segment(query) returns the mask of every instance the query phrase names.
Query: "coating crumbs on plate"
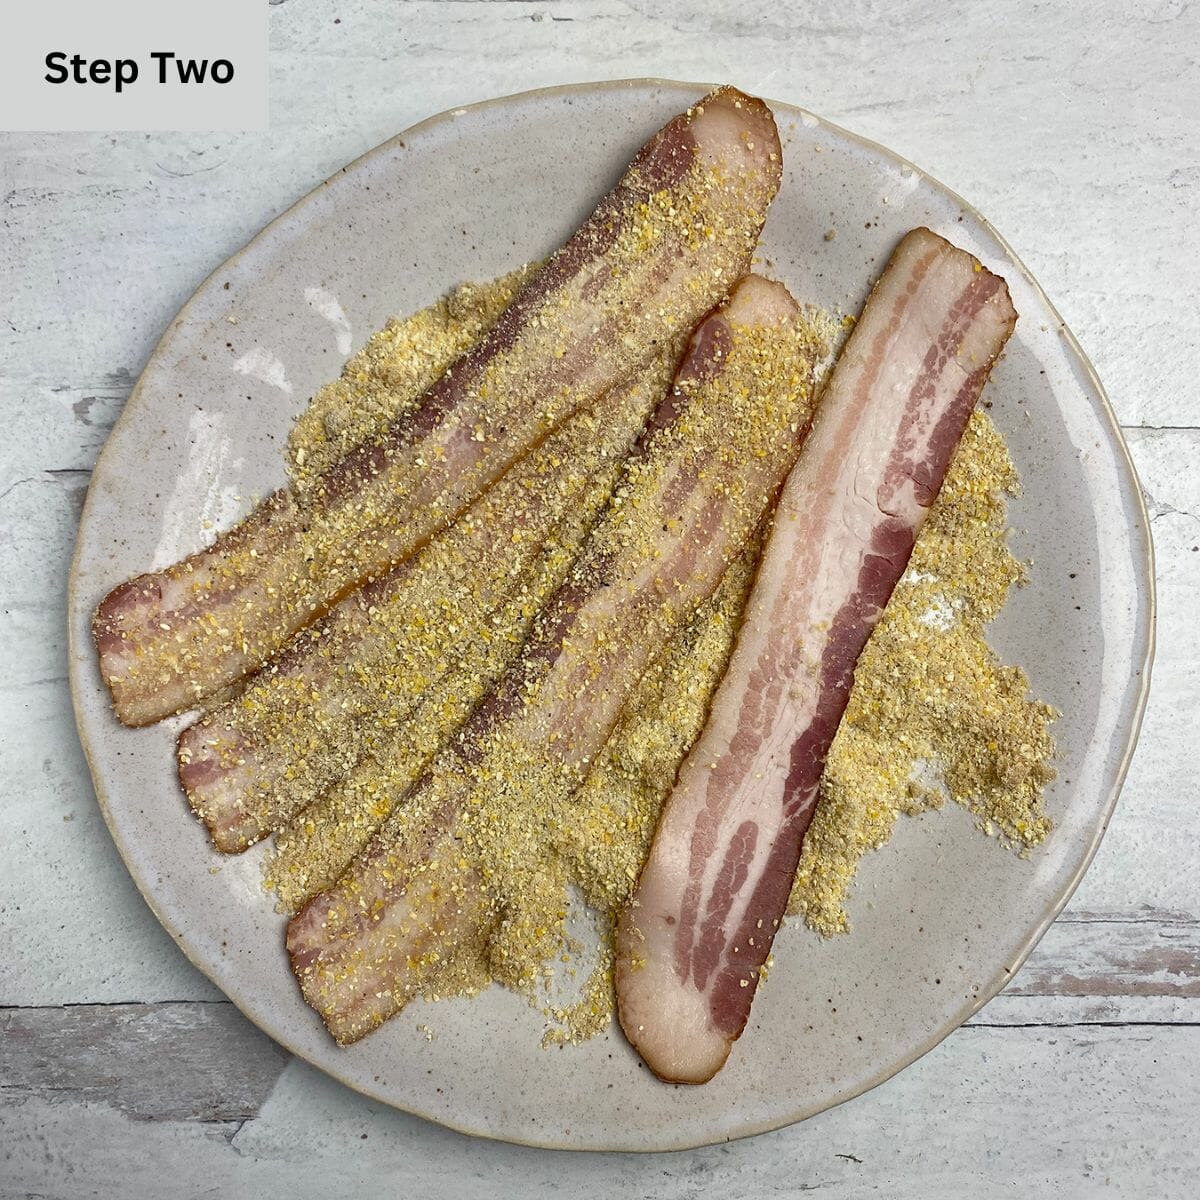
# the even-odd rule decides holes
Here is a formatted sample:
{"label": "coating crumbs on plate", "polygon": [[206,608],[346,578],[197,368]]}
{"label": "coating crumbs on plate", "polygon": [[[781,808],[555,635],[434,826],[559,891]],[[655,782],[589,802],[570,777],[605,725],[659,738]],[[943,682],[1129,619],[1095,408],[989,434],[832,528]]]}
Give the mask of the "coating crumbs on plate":
{"label": "coating crumbs on plate", "polygon": [[[336,453],[326,442],[353,439],[327,411],[314,420],[303,462],[293,455],[293,487],[278,490],[204,551],[154,574],[155,583],[112,592],[95,619],[115,700],[135,721],[188,707],[266,664],[331,607],[394,564],[405,562],[530,449],[662,353],[665,342],[686,334],[749,262],[774,186],[750,157],[719,152],[714,159],[698,153],[664,185],[653,156],[635,161],[614,192],[520,292],[520,305],[504,309],[512,318],[477,345],[480,353],[441,377],[426,401],[410,402],[411,424],[401,417],[380,436],[381,411],[367,417],[372,434],[321,474],[311,468]],[[159,611],[183,614],[173,621],[144,620]],[[365,407],[390,405],[372,388]],[[337,406],[336,387],[325,402]],[[430,374],[425,362],[411,373]]]}
{"label": "coating crumbs on plate", "polygon": [[[376,595],[367,622],[325,631],[310,652],[321,656],[320,670],[294,682],[270,674],[249,688],[238,703],[235,744],[287,765],[263,778],[242,803],[263,813],[265,824],[278,830],[275,853],[267,860],[267,883],[290,912],[338,878],[457,729],[518,653],[536,615],[564,580],[595,520],[610,496],[624,457],[670,381],[680,346],[672,344],[633,384],[612,394],[602,419],[588,411],[574,416],[513,468],[453,526],[433,540],[404,572],[397,586]],[[391,365],[390,356],[404,358],[414,341],[408,327],[422,330],[423,361],[448,365],[462,347],[452,307],[442,343],[429,340],[430,313],[443,310],[436,306],[389,326],[373,360],[391,378],[407,379],[392,403],[403,406],[420,380]],[[358,414],[350,392],[342,391],[338,428],[368,437],[377,409]],[[494,284],[461,288],[454,295],[476,297],[483,311],[494,312],[494,297],[507,295],[513,275]],[[312,426],[292,435],[297,454],[306,445]],[[314,738],[325,750],[313,755]]]}
{"label": "coating crumbs on plate", "polygon": [[[1006,542],[1006,497],[1017,491],[1017,476],[1002,439],[985,413],[975,412],[909,566],[858,664],[851,701],[828,760],[819,809],[808,834],[789,910],[824,936],[848,929],[845,903],[861,858],[887,841],[899,813],[920,813],[949,797],[973,811],[980,829],[1023,854],[1046,838],[1050,825],[1042,810],[1043,791],[1053,776],[1052,708],[1030,697],[1024,671],[1001,663],[984,638],[984,629],[1025,574]],[[490,939],[475,941],[437,972],[427,996],[471,995],[496,980],[530,998],[550,1022],[545,1044],[581,1041],[606,1029],[613,1011],[611,932],[616,915],[630,897],[679,765],[703,724],[713,692],[727,663],[758,558],[757,537],[726,572],[715,595],[689,619],[639,681],[613,733],[565,808],[529,787],[504,789],[529,801],[531,812],[488,811],[491,825],[475,816],[467,838],[505,908]],[[486,637],[465,638],[458,657],[416,706],[384,763],[368,758],[343,783],[282,827],[267,866],[268,884],[291,911],[329,883],[386,823],[389,839],[421,828],[420,806],[396,803],[512,659],[538,611],[563,579],[616,475],[600,470],[579,509],[551,541],[508,604],[487,614]],[[381,429],[493,322],[526,274],[518,271],[491,284],[462,287],[446,299],[378,333],[296,424],[289,448],[294,478]],[[573,895],[585,902],[600,943],[590,954],[566,926]],[[832,341],[835,320],[811,310],[805,315],[814,341]]]}
{"label": "coating crumbs on plate", "polygon": [[[239,764],[252,761],[255,767],[237,787],[238,827],[257,834],[279,827],[324,797],[366,761],[384,762],[391,781],[397,760],[405,772],[414,764],[409,749],[428,745],[432,752],[458,725],[524,641],[531,620],[565,576],[591,524],[607,500],[621,464],[670,379],[673,357],[661,356],[631,385],[611,392],[602,418],[592,411],[575,414],[487,491],[459,520],[428,543],[407,565],[375,582],[297,640],[294,659],[258,676],[235,702],[207,720],[206,746],[236,773]],[[195,805],[207,817],[232,825],[228,790],[217,790],[217,808],[201,799]]]}
{"label": "coating crumbs on plate", "polygon": [[[629,464],[569,581],[569,621],[562,651],[526,660],[519,677],[506,677],[500,713],[453,762],[435,767],[431,782],[460,794],[455,843],[479,876],[492,926],[485,950],[491,978],[527,998],[557,1025],[546,1040],[576,1040],[603,1027],[611,1011],[611,963],[606,952],[584,982],[582,998],[564,1005],[556,997],[580,961],[583,945],[570,928],[571,895],[585,879],[588,844],[601,854],[600,871],[607,876],[633,829],[624,825],[606,846],[602,832],[613,797],[607,789],[587,784],[596,762],[581,755],[571,734],[581,695],[631,697],[645,678],[643,647],[659,654],[688,632],[697,612],[686,585],[696,548],[727,545],[734,556],[754,534],[770,484],[755,481],[751,463],[771,463],[758,474],[774,481],[790,465],[811,406],[811,366],[822,350],[802,319],[778,325],[735,326],[719,373],[683,384],[688,398],[678,417],[657,429]],[[682,484],[687,521],[674,516]],[[725,525],[725,535],[710,541],[713,518]],[[678,727],[683,715],[674,708],[661,716]],[[627,863],[619,868],[630,887],[636,872]],[[596,914],[604,927],[613,913],[602,904]],[[717,516],[701,516],[719,495]],[[439,977],[432,985],[441,996],[449,990]],[[659,696],[675,700],[675,690],[664,687]],[[693,654],[703,639],[691,638],[687,646]]]}
{"label": "coating crumbs on plate", "polygon": [[452,362],[473,346],[493,325],[521,287],[541,264],[534,262],[487,284],[462,284],[435,303],[403,319],[392,319],[347,363],[339,379],[321,388],[295,423],[286,452],[292,485],[301,491],[357,445],[383,435],[392,421],[409,412]]}
{"label": "coating crumbs on plate", "polygon": [[1049,728],[1057,712],[1029,695],[1025,671],[1002,664],[985,639],[985,626],[997,615],[1012,587],[1025,581],[1025,570],[1006,544],[1006,497],[1017,492],[1018,478],[1005,444],[988,415],[975,410],[937,500],[915,546],[911,560],[858,664],[850,701],[827,762],[818,809],[807,835],[789,909],[826,936],[849,928],[844,903],[862,855],[888,841],[897,816],[940,806],[947,795],[973,812],[981,830],[1023,853],[1045,840],[1051,825],[1041,808],[1044,790],[1053,777],[1054,744]]}

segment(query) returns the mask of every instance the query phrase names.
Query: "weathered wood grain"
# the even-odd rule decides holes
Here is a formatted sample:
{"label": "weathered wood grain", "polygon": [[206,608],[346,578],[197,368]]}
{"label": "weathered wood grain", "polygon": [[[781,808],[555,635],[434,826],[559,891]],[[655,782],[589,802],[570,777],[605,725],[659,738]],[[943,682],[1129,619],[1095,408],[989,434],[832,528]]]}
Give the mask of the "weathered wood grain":
{"label": "weathered wood grain", "polygon": [[974,1023],[1001,1025],[1066,1025],[1179,1022],[1200,1024],[1200,924],[1182,915],[1148,911],[1142,917],[1123,915],[1119,918],[1074,911],[1053,925],[1010,985],[978,1014]]}
{"label": "weathered wood grain", "polygon": [[[1088,1200],[1103,1195],[1189,1200],[1200,1168],[1200,1146],[1193,1137],[1200,1082],[1194,1072],[1176,1068],[1200,1057],[1200,1029],[1195,1026],[1037,1029],[970,1026],[875,1092],[790,1129],[747,1141],[677,1155],[554,1154],[471,1139],[368,1102],[299,1062],[291,1062],[256,1115],[208,1122],[181,1118],[177,1108],[148,1123],[97,1094],[41,1092],[0,1110],[0,1196],[46,1195],[64,1199],[98,1195],[364,1197],[407,1194],[427,1200],[564,1195],[586,1200],[622,1196],[684,1200],[711,1195],[782,1197],[815,1191],[831,1196],[911,1198],[1014,1194]],[[224,1036],[207,1046],[225,1070],[237,1069]],[[125,1062],[116,1042],[106,1069],[120,1074]]]}
{"label": "weathered wood grain", "polygon": [[0,1107],[18,1107],[31,1096],[54,1097],[79,1102],[101,1101],[129,1116],[146,1120],[238,1121],[257,1114],[288,1059],[288,1054],[249,1023],[227,1002],[214,1003],[94,1005],[0,1010]]}
{"label": "weathered wood grain", "polygon": [[1200,1000],[1200,925],[1190,922],[1162,924],[1152,921],[1081,921],[1077,919],[1054,925],[1007,991],[1014,996],[1157,997]]}
{"label": "weathered wood grain", "polygon": [[[131,1116],[147,1119],[230,1121],[257,1115],[289,1056],[247,1022],[228,1002],[79,1005],[0,1010],[0,1112],[33,1096],[104,1102]],[[1142,919],[1110,920],[1087,915],[1055,924],[1010,986],[970,1022],[979,1027],[1026,1025],[1061,1027],[1157,1025],[1175,1023],[1200,1026],[1200,924],[1158,912]]]}

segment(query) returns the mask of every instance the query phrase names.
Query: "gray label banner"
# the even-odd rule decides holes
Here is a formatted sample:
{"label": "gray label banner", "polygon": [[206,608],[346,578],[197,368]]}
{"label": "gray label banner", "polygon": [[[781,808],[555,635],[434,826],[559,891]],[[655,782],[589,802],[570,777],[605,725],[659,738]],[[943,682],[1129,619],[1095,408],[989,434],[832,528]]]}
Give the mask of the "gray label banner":
{"label": "gray label banner", "polygon": [[2,0],[3,33],[0,37],[0,128],[13,131],[58,130],[251,130],[267,128],[267,0],[12,0],[11,0]]}

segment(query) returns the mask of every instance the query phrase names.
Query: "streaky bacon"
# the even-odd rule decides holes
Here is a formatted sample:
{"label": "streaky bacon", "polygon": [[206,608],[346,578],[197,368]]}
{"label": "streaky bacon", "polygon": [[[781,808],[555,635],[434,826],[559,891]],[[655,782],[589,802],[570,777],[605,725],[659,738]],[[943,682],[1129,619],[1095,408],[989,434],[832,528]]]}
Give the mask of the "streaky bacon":
{"label": "streaky bacon", "polygon": [[726,675],[717,690],[706,727],[681,768],[634,895],[618,924],[616,973],[619,1015],[625,1034],[654,1072],[667,1081],[703,1083],[720,1069],[742,1030],[789,896],[805,833],[815,810],[824,762],[846,706],[856,662],[908,561],[918,531],[936,496],[972,409],[1016,319],[1005,283],[964,252],[924,228],[905,236],[875,288],[833,371],[798,462],[787,481]]}
{"label": "streaky bacon", "polygon": [[194,705],[254,671],[348,592],[407,558],[573,412],[590,405],[649,362],[666,339],[690,328],[746,269],[780,176],[780,148],[773,117],[763,102],[724,87],[666,125],[639,153],[620,182],[590,218],[526,285],[485,338],[445,373],[414,411],[393,425],[382,440],[365,443],[331,467],[303,502],[287,490],[277,492],[211,546],[168,568],[122,583],[101,602],[92,625],[102,673],[121,721],[142,726]]}
{"label": "streaky bacon", "polygon": [[575,415],[481,496],[461,518],[400,567],[342,600],[309,630],[302,632],[282,657],[252,678],[244,692],[184,730],[178,740],[179,779],[191,806],[208,828],[216,848],[227,853],[240,852],[299,813],[350,773],[365,755],[387,758],[397,731],[421,700],[453,668],[468,644],[491,635],[491,618],[523,590],[550,537],[562,530],[581,544],[587,527],[572,518],[580,505],[596,514],[647,418],[670,385],[679,344],[671,352],[605,398],[603,418],[588,410]]}
{"label": "streaky bacon", "polygon": [[[811,344],[795,329],[796,304],[782,286],[751,276],[738,283],[727,306],[698,325],[677,375],[677,384],[649,424],[648,433],[568,580],[541,615],[523,652],[407,800],[429,817],[419,838],[401,841],[384,829],[335,886],[311,900],[289,924],[288,947],[303,992],[339,1043],[355,1042],[404,1006],[458,947],[479,941],[490,918],[484,888],[460,846],[458,816],[486,797],[504,797],[511,788],[536,797],[569,796],[580,783],[647,665],[713,589],[749,539],[794,460],[811,407]],[[758,329],[776,330],[769,353],[753,356]],[[761,403],[746,402],[757,387]]]}

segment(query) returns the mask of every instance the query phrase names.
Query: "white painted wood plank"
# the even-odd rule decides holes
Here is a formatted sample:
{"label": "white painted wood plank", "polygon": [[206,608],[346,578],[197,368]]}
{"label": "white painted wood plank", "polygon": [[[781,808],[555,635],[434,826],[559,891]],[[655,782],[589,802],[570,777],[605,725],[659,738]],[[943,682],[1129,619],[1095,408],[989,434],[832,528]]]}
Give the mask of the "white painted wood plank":
{"label": "white painted wood plank", "polygon": [[897,1199],[1009,1194],[1091,1200],[1098,1195],[1185,1200],[1200,1172],[1200,1146],[1193,1135],[1200,1083],[1190,1065],[1200,1060],[1200,1028],[1160,1027],[1028,1029],[969,1027],[881,1088],[796,1127],[738,1143],[675,1155],[553,1154],[470,1139],[372,1104],[297,1061],[290,1063],[256,1118],[239,1122],[137,1121],[117,1107],[67,1092],[0,1109],[0,1197],[36,1193],[61,1199],[110,1195],[368,1197],[386,1193],[432,1200],[491,1200],[496,1196],[647,1197],[676,1200],[708,1195],[790,1197],[815,1189],[829,1198],[875,1196]]}
{"label": "white painted wood plank", "polygon": [[0,1010],[0,1107],[18,1107],[32,1097],[88,1102],[98,1101],[140,1120],[238,1121],[256,1115],[290,1056],[248,1022],[228,1002],[175,1004],[79,1006]]}

